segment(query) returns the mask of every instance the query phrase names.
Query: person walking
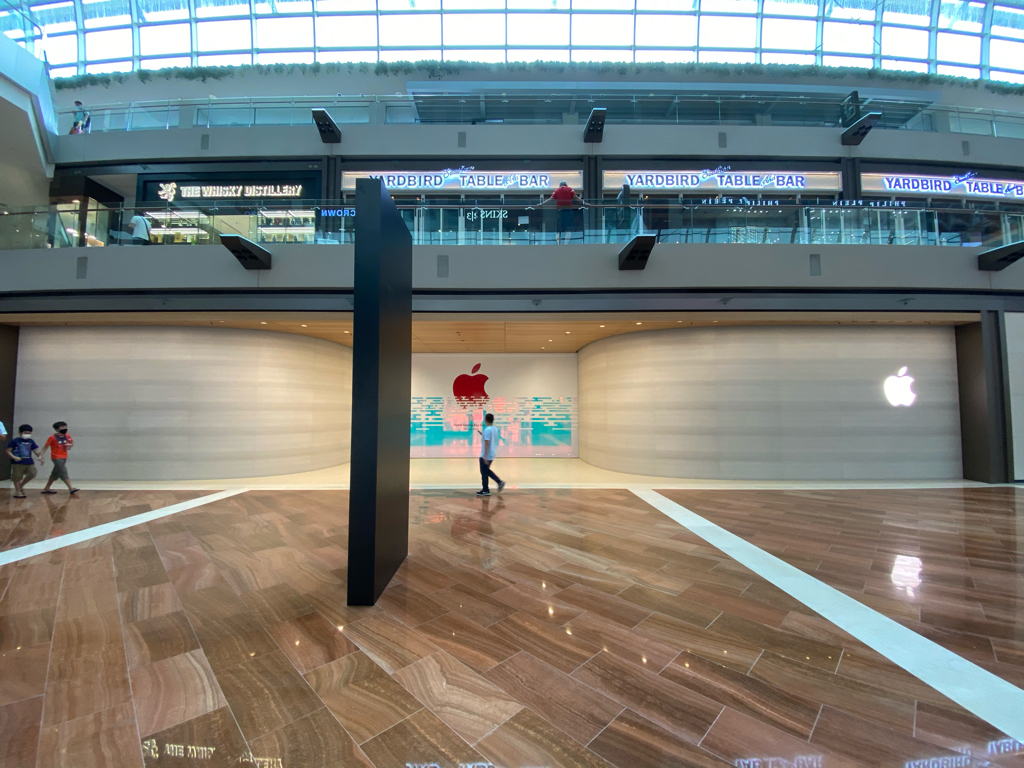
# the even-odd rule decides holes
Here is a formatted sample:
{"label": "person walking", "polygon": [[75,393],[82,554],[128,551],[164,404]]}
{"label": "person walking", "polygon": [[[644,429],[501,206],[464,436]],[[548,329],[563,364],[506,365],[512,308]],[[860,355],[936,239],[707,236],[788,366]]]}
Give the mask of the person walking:
{"label": "person walking", "polygon": [[151,245],[151,226],[147,218],[137,211],[131,219],[129,225],[132,233],[132,245]]}
{"label": "person walking", "polygon": [[72,485],[66,465],[69,449],[73,447],[75,441],[68,433],[67,422],[59,421],[53,424],[54,434],[47,439],[40,454],[41,459],[49,449],[53,466],[45,487],[40,493],[45,494],[55,494],[51,487],[56,480],[62,480],[69,490],[69,494],[74,495],[80,490]]}
{"label": "person walking", "polygon": [[493,413],[486,413],[485,418],[485,427],[482,432],[482,443],[479,464],[482,481],[482,490],[477,492],[477,496],[485,497],[490,496],[489,479],[497,480],[499,493],[504,489],[505,483],[492,471],[491,466],[495,458],[498,439],[498,431],[494,425],[494,417]]}
{"label": "person walking", "polygon": [[573,226],[574,208],[577,200],[582,207],[585,202],[566,181],[562,180],[557,188],[550,197],[537,207],[542,207],[554,201],[557,215],[556,226],[556,239],[557,243],[568,242]]}
{"label": "person walking", "polygon": [[75,101],[75,108],[72,127],[69,134],[81,134],[88,131],[88,128],[91,127],[91,117],[89,112],[84,107],[82,101]]}
{"label": "person walking", "polygon": [[26,498],[23,487],[37,475],[33,454],[39,458],[41,466],[44,462],[39,447],[32,438],[32,425],[24,424],[18,427],[19,436],[11,440],[7,445],[6,454],[12,461],[11,478],[14,485],[14,498]]}

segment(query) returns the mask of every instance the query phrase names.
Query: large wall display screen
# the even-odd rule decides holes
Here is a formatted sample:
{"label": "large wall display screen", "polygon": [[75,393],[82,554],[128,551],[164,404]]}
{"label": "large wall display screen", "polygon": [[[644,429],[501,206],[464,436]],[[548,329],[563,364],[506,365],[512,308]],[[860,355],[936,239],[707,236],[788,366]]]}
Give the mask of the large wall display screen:
{"label": "large wall display screen", "polygon": [[734,171],[728,166],[720,166],[713,169],[674,171],[603,171],[603,189],[610,191],[617,190],[627,184],[633,192],[660,191],[801,193],[806,192],[839,192],[842,188],[841,172],[797,171]]}
{"label": "large wall display screen", "polygon": [[423,353],[413,355],[412,378],[411,453],[412,458],[479,456],[484,413],[493,412],[500,436],[498,457],[578,457],[577,358],[575,354],[446,354]]}
{"label": "large wall display screen", "polygon": [[960,175],[931,175],[864,173],[861,177],[862,193],[897,194],[903,196],[939,196],[965,198],[996,199],[1009,199],[1020,200],[1024,199],[1024,181],[1000,179],[983,179],[970,172]]}
{"label": "large wall display screen", "polygon": [[342,173],[342,191],[354,191],[357,178],[381,178],[388,190],[409,191],[488,191],[492,192],[509,191],[544,192],[557,188],[562,180],[574,188],[582,187],[582,171],[536,170],[532,169],[513,171],[477,170],[471,166],[457,168],[450,168],[434,171],[400,171],[396,170],[348,172]]}

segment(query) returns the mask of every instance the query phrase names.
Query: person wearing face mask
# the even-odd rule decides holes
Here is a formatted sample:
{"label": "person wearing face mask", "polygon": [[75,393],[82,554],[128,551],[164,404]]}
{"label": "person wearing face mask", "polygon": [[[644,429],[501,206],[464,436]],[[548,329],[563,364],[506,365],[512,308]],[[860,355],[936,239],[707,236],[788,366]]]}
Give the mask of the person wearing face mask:
{"label": "person wearing face mask", "polygon": [[35,477],[37,473],[32,454],[40,458],[40,464],[44,464],[39,447],[32,438],[32,425],[24,424],[19,427],[18,432],[20,436],[13,439],[7,444],[6,455],[12,460],[11,477],[15,489],[14,498],[26,498],[22,488]]}
{"label": "person wearing face mask", "polygon": [[48,438],[39,456],[45,455],[46,451],[50,450],[53,466],[47,483],[41,493],[46,494],[53,494],[57,492],[50,489],[51,485],[58,479],[63,481],[72,495],[80,490],[74,487],[70,481],[66,465],[68,455],[67,451],[74,446],[74,440],[68,433],[67,422],[59,421],[53,424],[54,434]]}

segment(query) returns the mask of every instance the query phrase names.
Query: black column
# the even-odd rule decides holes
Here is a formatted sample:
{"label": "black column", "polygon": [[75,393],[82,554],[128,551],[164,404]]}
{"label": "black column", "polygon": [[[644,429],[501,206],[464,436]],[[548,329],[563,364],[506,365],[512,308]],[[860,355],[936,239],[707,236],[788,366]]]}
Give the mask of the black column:
{"label": "black column", "polygon": [[[16,433],[16,427],[13,423],[14,415],[15,392],[19,335],[19,328],[15,326],[0,325],[0,420],[4,425],[12,438]],[[0,459],[0,480],[10,479],[10,461],[5,457]],[[6,449],[6,441],[0,440],[3,444],[3,449]]]}
{"label": "black column", "polygon": [[408,553],[411,379],[412,239],[389,193],[378,179],[359,179],[356,190],[352,414],[348,559],[348,605],[373,605]]}
{"label": "black column", "polygon": [[963,468],[965,479],[991,483],[1012,482],[1013,455],[1010,442],[1008,369],[1006,355],[1004,316],[1001,311],[982,311],[980,322],[956,326],[956,342]]}

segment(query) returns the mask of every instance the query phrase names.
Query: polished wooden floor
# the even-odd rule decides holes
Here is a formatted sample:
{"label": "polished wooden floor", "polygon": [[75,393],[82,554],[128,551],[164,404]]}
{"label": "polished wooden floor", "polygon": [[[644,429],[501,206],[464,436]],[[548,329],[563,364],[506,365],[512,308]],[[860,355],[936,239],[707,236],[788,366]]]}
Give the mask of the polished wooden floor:
{"label": "polished wooden floor", "polygon": [[[484,500],[456,491],[419,492],[412,499],[411,555],[375,608],[345,607],[347,493],[339,491],[254,491],[0,568],[0,767],[251,766],[286,768],[457,766],[733,766],[748,768],[879,766],[1022,766],[1024,749],[624,490],[524,490]],[[1024,668],[1024,497],[1019,490],[986,488],[933,491],[679,491],[666,495],[1018,685]],[[153,504],[156,494],[122,494],[123,504]]]}
{"label": "polished wooden floor", "polygon": [[41,495],[40,480],[45,479],[49,464],[40,469],[44,477],[34,480],[26,491],[27,499],[16,499],[6,490],[0,491],[0,552],[67,534],[83,530],[196,498],[211,491],[147,491],[143,493],[128,491],[92,491],[71,495],[59,481],[54,495]]}

